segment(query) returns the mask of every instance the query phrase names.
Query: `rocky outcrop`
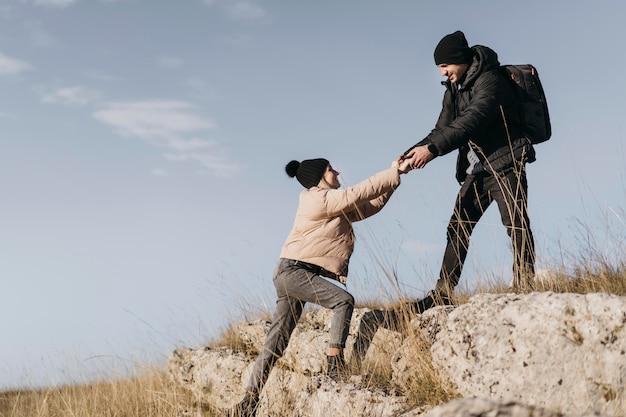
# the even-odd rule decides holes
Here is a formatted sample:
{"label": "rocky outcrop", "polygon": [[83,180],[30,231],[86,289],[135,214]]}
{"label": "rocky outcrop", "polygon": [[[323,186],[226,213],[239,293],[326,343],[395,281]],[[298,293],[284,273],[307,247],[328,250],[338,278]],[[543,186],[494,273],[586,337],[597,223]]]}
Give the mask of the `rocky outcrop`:
{"label": "rocky outcrop", "polygon": [[595,412],[613,416],[625,415],[626,409],[626,303],[624,298],[603,294],[578,295],[574,294],[535,293],[523,296],[481,294],[449,315],[431,348],[434,362],[456,385],[461,395],[511,400],[561,411],[567,414]]}
{"label": "rocky outcrop", "polygon": [[[262,395],[259,415],[286,416],[454,416],[569,417],[596,416],[617,417],[626,415],[626,298],[605,294],[561,294],[546,292],[526,294],[478,295],[459,307],[438,307],[407,319],[404,311],[359,309],[354,312],[346,350],[346,358],[360,373],[344,383],[333,382],[323,376],[331,312],[325,309],[307,311],[298,325],[283,358],[277,363]],[[173,378],[195,393],[198,398],[219,408],[229,408],[242,397],[254,357],[225,347],[204,349],[179,348],[172,353],[168,362],[168,369]],[[408,404],[407,395],[422,376],[425,362],[445,385],[462,397],[434,408],[424,404]],[[237,324],[236,329],[240,339],[252,349],[260,350],[269,325],[267,321]],[[386,379],[386,383],[371,383],[376,378]]]}
{"label": "rocky outcrop", "polygon": [[[422,417],[565,417],[562,413],[541,408],[526,405],[518,402],[510,401],[499,401],[483,398],[464,398],[450,401],[446,404],[436,407],[430,411],[422,415]],[[571,414],[581,417],[597,417],[599,414]]]}

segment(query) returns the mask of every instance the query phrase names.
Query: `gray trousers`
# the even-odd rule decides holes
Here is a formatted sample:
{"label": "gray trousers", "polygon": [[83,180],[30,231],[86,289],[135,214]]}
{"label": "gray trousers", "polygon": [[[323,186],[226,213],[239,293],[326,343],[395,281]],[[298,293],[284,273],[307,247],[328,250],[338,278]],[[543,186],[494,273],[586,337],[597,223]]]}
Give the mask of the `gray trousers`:
{"label": "gray trousers", "polygon": [[275,362],[282,356],[307,301],[333,310],[329,337],[330,347],[344,348],[349,331],[349,326],[354,306],[354,297],[348,292],[313,272],[303,264],[293,260],[281,258],[275,269],[273,280],[278,297],[272,323],[263,347],[256,361],[247,387],[248,391],[260,393]]}

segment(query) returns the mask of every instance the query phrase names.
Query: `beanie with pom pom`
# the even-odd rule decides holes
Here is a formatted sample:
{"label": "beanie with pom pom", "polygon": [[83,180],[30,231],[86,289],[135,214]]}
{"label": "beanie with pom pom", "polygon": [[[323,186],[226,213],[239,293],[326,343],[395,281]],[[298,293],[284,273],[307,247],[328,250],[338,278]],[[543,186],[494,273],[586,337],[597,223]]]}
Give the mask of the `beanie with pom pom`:
{"label": "beanie with pom pom", "polygon": [[322,178],[329,164],[329,161],[323,158],[304,160],[300,162],[293,160],[288,163],[285,168],[287,175],[291,177],[295,177],[304,187],[308,189],[318,184]]}

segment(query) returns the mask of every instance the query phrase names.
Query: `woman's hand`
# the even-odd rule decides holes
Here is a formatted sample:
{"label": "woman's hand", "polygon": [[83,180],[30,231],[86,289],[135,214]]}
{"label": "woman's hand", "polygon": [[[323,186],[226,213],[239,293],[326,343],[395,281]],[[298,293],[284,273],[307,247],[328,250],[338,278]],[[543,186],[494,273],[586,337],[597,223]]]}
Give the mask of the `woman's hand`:
{"label": "woman's hand", "polygon": [[400,155],[397,159],[393,161],[391,166],[394,168],[398,169],[398,170],[401,174],[405,174],[411,170],[410,159],[405,158],[404,155]]}

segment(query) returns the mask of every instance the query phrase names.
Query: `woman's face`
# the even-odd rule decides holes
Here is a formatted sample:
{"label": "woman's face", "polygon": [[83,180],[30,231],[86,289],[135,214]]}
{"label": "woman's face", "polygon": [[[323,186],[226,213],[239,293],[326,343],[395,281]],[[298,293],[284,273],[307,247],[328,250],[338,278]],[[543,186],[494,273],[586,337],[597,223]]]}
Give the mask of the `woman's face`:
{"label": "woman's face", "polygon": [[323,178],[326,182],[331,188],[336,189],[340,187],[340,183],[338,178],[339,174],[339,172],[333,169],[331,165],[329,163],[328,165],[325,172],[323,176]]}

